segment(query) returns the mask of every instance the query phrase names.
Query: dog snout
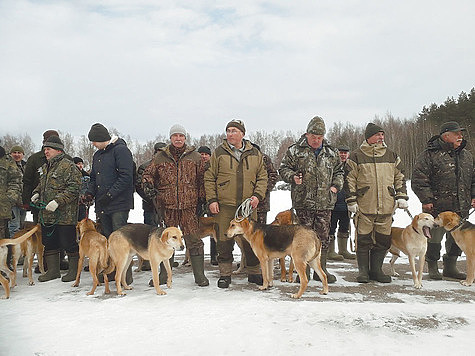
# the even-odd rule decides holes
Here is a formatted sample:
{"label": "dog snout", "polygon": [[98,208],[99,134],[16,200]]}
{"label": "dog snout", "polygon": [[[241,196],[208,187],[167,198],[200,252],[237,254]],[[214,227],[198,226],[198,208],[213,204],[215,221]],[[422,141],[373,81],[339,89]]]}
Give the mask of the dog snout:
{"label": "dog snout", "polygon": [[185,247],[184,247],[183,243],[182,246],[181,244],[179,250],[182,251],[183,251]]}

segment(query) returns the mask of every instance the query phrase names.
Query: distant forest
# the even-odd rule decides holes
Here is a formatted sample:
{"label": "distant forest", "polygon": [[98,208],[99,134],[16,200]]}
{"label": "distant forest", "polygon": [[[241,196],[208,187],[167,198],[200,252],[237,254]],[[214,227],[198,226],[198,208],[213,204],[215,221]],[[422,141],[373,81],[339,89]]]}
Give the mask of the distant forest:
{"label": "distant forest", "polygon": [[[474,154],[475,143],[470,139],[474,137],[475,107],[475,87],[469,93],[461,92],[457,99],[451,97],[441,104],[432,104],[428,107],[424,106],[417,117],[409,119],[395,118],[389,113],[382,117],[375,116],[371,121],[384,128],[386,142],[390,148],[399,154],[403,163],[406,176],[409,180],[413,166],[417,157],[426,146],[427,141],[434,135],[438,135],[440,125],[447,121],[457,121],[467,130],[465,139],[469,142],[467,148]],[[249,133],[246,138],[259,145],[262,151],[270,156],[276,168],[278,168],[287,148],[296,141],[304,133],[305,127],[302,127],[301,131],[297,132],[275,130],[271,132],[258,131]],[[326,139],[334,146],[345,144],[352,149],[356,148],[363,142],[365,125],[358,126],[347,123],[337,123],[327,129]],[[90,143],[86,135],[82,135],[79,139],[75,139],[70,133],[59,131],[65,146],[65,152],[72,156],[79,156],[84,160],[88,169],[95,149]],[[153,147],[156,142],[168,142],[168,136],[160,135],[142,145],[129,135],[124,135],[112,127],[110,131],[126,141],[134,157],[135,163],[140,164],[153,156]],[[25,159],[36,151],[34,142],[27,133],[19,136],[5,135],[1,138],[2,145],[8,152],[13,145],[21,145],[25,151]],[[224,133],[204,135],[198,138],[188,137],[188,143],[196,146],[207,145],[213,150],[220,144],[225,136]]]}

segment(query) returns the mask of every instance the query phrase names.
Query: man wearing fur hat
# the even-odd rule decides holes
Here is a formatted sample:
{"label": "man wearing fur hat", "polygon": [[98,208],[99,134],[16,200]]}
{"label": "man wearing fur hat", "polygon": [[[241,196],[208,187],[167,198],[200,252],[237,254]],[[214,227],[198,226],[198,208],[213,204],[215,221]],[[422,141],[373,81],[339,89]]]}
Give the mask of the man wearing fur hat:
{"label": "man wearing fur hat", "polygon": [[[228,228],[230,221],[234,218],[236,210],[247,198],[251,198],[252,213],[250,218],[257,221],[257,208],[259,201],[264,199],[267,187],[267,174],[261,152],[249,141],[244,139],[245,127],[243,121],[234,119],[226,125],[226,138],[223,142],[211,155],[210,166],[205,173],[205,184],[206,196],[210,212],[214,215],[219,228],[219,234],[217,242],[218,262],[220,273],[218,288],[228,288],[231,282],[233,255],[234,239],[225,238],[224,234]],[[247,241],[243,238],[243,245],[248,275],[248,282],[262,285],[263,281],[258,260]]]}
{"label": "man wearing fur hat", "polygon": [[[162,208],[164,213],[164,221],[166,226],[180,226],[184,236],[186,247],[189,252],[195,283],[203,287],[209,285],[209,281],[204,274],[204,242],[196,236],[199,226],[197,211],[198,204],[204,200],[204,188],[203,183],[204,165],[199,154],[193,146],[186,145],[186,129],[177,123],[170,128],[170,144],[157,152],[152,162],[145,170],[142,176],[142,181],[144,185],[144,190],[150,197],[156,201],[156,206]],[[167,274],[163,264],[160,265],[159,284],[166,284]],[[173,261],[169,264],[173,266]]]}
{"label": "man wearing fur hat", "polygon": [[[327,271],[326,265],[328,250],[331,242],[329,233],[331,213],[336,201],[338,191],[343,188],[343,167],[337,149],[331,146],[324,138],[326,132],[324,120],[320,117],[316,116],[310,120],[306,131],[297,142],[289,147],[281,163],[279,173],[284,181],[291,184],[291,196],[293,206],[301,223],[310,227],[316,231],[322,243],[321,264],[328,278],[328,283],[336,282],[336,277]],[[319,280],[315,272],[313,278]]]}
{"label": "man wearing fur hat", "polygon": [[79,254],[79,249],[76,239],[76,229],[78,210],[78,202],[81,183],[81,175],[74,163],[64,155],[64,145],[58,136],[52,134],[43,144],[43,150],[47,162],[39,170],[40,177],[38,186],[32,192],[31,202],[40,207],[39,216],[42,232],[42,242],[44,246],[44,256],[47,266],[47,272],[38,278],[40,283],[61,277],[60,272],[60,250],[64,249],[68,256],[69,266],[68,273],[61,278],[63,282],[73,281],[76,277]]}
{"label": "man wearing fur hat", "polygon": [[391,283],[391,277],[383,273],[382,268],[383,262],[391,243],[391,234],[392,216],[396,208],[407,209],[408,205],[405,180],[402,172],[401,161],[398,155],[387,147],[384,141],[384,130],[379,126],[370,122],[365,129],[365,139],[358,149],[354,150],[350,155],[345,166],[346,177],[345,182],[345,188],[347,195],[346,201],[350,212],[356,215],[355,219],[357,239],[356,237],[356,254],[359,271],[357,281],[361,283],[368,283],[370,279],[385,283]]}
{"label": "man wearing fur hat", "polygon": [[[440,134],[432,137],[429,141],[426,148],[419,156],[414,167],[411,183],[414,192],[422,203],[422,210],[435,216],[444,211],[454,211],[463,218],[467,218],[470,208],[475,207],[475,178],[473,156],[466,148],[467,143],[463,134],[465,128],[460,127],[459,122],[449,121],[440,126]],[[443,257],[443,276],[456,279],[465,279],[466,275],[458,271],[456,267],[456,262],[462,251],[455,242],[450,232],[445,233],[443,226],[431,230],[432,237],[428,242],[426,258],[430,278],[436,280],[443,279],[438,270],[438,261],[440,257],[441,244],[444,234],[446,235],[446,253]]]}

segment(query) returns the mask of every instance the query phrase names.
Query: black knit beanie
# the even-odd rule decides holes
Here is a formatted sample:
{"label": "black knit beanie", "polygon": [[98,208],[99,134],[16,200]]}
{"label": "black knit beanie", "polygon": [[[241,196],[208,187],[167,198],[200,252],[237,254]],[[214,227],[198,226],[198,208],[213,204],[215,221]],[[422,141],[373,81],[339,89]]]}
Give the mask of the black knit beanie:
{"label": "black knit beanie", "polygon": [[211,151],[209,147],[207,146],[200,146],[198,149],[198,153],[205,153],[209,155],[211,155]]}
{"label": "black knit beanie", "polygon": [[48,137],[46,141],[43,143],[43,147],[41,148],[49,147],[57,150],[64,151],[64,145],[59,137],[55,135],[51,135],[53,136]]}
{"label": "black knit beanie", "polygon": [[379,126],[373,123],[368,123],[365,130],[365,138],[366,140],[375,134],[379,132],[384,132],[384,130]]}
{"label": "black knit beanie", "polygon": [[111,137],[108,131],[102,124],[98,123],[97,123],[93,125],[92,126],[88,134],[88,137],[91,142],[105,142],[111,140]]}

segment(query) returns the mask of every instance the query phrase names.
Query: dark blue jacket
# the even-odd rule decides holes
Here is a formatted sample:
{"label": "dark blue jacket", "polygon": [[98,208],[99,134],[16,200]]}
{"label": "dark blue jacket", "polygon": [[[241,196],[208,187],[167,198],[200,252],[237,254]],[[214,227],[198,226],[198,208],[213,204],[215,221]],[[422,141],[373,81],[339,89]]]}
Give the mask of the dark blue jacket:
{"label": "dark blue jacket", "polygon": [[[102,212],[108,214],[120,211],[127,211],[134,208],[133,200],[134,186],[133,182],[134,172],[134,164],[132,155],[123,139],[113,137],[110,144],[104,149],[96,151],[93,157],[92,169],[90,175],[90,180],[87,191],[96,198],[95,210],[97,214]],[[106,206],[101,206],[100,200],[105,194],[109,194],[112,199]]]}

